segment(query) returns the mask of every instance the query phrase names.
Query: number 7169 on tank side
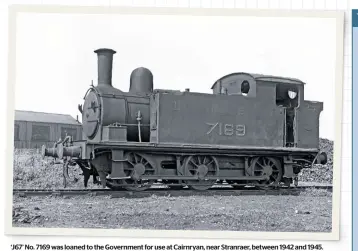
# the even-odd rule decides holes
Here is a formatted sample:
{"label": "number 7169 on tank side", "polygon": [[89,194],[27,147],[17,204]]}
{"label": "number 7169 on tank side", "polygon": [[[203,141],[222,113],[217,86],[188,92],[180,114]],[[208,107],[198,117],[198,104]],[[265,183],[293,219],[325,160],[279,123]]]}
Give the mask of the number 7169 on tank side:
{"label": "number 7169 on tank side", "polygon": [[82,114],[83,140],[75,141],[68,137],[55,143],[53,148],[42,147],[43,155],[63,159],[64,163],[64,177],[68,177],[68,166],[78,166],[84,171],[86,187],[90,175],[99,176],[103,187],[120,188],[137,191],[148,189],[155,183],[160,182],[170,186],[188,186],[193,189],[204,190],[211,188],[215,183],[226,182],[231,185],[240,186],[249,184],[259,186],[270,186],[289,185],[297,182],[297,176],[303,168],[309,168],[315,164],[327,164],[327,155],[319,149],[319,118],[324,103],[304,100],[304,83],[297,79],[240,72],[229,74],[218,79],[212,86],[212,94],[173,90],[153,89],[153,74],[147,68],[141,67],[131,72],[128,92],[115,88],[112,83],[112,68],[115,51],[110,49],[99,49],[95,51],[98,59],[98,84],[87,89],[83,105],[79,105],[79,109]]}

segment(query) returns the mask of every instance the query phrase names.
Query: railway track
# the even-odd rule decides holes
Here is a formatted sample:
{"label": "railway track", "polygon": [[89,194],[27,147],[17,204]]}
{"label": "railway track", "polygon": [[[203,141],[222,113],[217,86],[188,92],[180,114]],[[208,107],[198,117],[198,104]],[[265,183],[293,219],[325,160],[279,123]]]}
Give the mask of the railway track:
{"label": "railway track", "polygon": [[183,188],[179,189],[155,188],[151,188],[145,191],[134,192],[125,190],[115,191],[108,189],[57,189],[53,190],[47,189],[13,189],[13,194],[21,197],[44,196],[109,196],[112,198],[139,198],[155,196],[169,196],[173,197],[186,196],[193,196],[197,195],[204,196],[234,196],[257,195],[300,195],[304,191],[308,189],[316,189],[329,191],[333,191],[332,185],[304,185],[302,186],[286,188],[285,187],[273,189],[265,190],[252,187],[231,188],[229,187],[214,187],[205,191],[200,191]]}

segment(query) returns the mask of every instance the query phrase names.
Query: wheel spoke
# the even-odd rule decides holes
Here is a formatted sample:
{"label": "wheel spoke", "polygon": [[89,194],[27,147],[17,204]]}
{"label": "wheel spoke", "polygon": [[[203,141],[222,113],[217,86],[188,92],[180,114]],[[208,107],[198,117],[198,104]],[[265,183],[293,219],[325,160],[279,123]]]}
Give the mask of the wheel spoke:
{"label": "wheel spoke", "polygon": [[264,164],[264,160],[265,162],[264,158],[260,157],[262,158],[258,158],[260,159],[256,162],[262,166],[266,165]]}
{"label": "wheel spoke", "polygon": [[197,164],[199,165],[203,164],[201,162],[201,156],[199,154],[197,157],[198,162],[197,160]]}
{"label": "wheel spoke", "polygon": [[190,175],[194,176],[198,175],[197,174],[196,170],[189,170]]}
{"label": "wheel spoke", "polygon": [[199,166],[192,160],[190,160],[190,164],[191,163],[197,167]]}
{"label": "wheel spoke", "polygon": [[265,159],[265,166],[270,166],[270,160],[266,158]]}
{"label": "wheel spoke", "polygon": [[265,167],[265,165],[260,164],[262,163],[257,162],[257,164],[261,166],[263,170]]}
{"label": "wheel spoke", "polygon": [[206,166],[210,166],[210,163],[211,165],[214,161],[215,160],[211,160],[207,165],[206,163]]}
{"label": "wheel spoke", "polygon": [[203,164],[201,162],[201,156],[197,156],[198,160],[198,165],[199,165]]}
{"label": "wheel spoke", "polygon": [[137,154],[134,154],[134,157],[135,163],[139,163],[137,157],[138,157]]}
{"label": "wheel spoke", "polygon": [[128,160],[127,159],[128,163],[130,163],[134,168],[135,165],[136,164],[132,162]]}

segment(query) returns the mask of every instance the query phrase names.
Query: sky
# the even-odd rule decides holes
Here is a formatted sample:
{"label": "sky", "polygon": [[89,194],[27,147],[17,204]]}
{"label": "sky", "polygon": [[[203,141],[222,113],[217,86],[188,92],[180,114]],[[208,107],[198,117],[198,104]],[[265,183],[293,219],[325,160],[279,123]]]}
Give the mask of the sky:
{"label": "sky", "polygon": [[335,67],[336,45],[336,24],[334,18],[252,17],[157,16],[136,15],[50,14],[21,13],[17,20],[15,109],[68,114],[81,117],[77,108],[79,104],[83,104],[83,98],[92,81],[97,85],[97,57],[93,50],[100,48],[111,48],[117,52],[114,56],[112,82],[113,86],[123,91],[128,91],[130,74],[136,67],[145,67],[151,70],[154,76],[154,88],[182,90],[189,87],[192,92],[212,93],[211,86],[219,78],[232,72],[248,72],[297,78],[305,82],[305,100],[324,102],[324,109],[320,117],[320,136],[333,140],[335,135]]}

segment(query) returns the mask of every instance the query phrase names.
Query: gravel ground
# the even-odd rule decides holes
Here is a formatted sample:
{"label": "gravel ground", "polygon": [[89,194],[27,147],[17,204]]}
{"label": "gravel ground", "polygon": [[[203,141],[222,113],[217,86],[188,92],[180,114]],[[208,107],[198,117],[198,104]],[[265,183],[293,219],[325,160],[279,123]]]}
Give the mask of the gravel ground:
{"label": "gravel ground", "polygon": [[334,142],[330,140],[322,138],[321,137],[319,141],[320,149],[326,152],[328,160],[326,165],[314,165],[313,168],[305,169],[303,169],[299,175],[299,181],[312,182],[327,183],[332,184],[333,176],[333,150]]}
{"label": "gravel ground", "polygon": [[298,196],[219,196],[207,197],[203,196],[181,197],[159,197],[153,196],[148,198],[134,199],[117,198],[84,196],[80,197],[30,197],[26,198],[14,196],[13,213],[13,227],[27,227],[102,228],[181,230],[221,230],[244,231],[267,231],[330,232],[332,225],[331,215],[332,207],[332,199],[331,194],[323,191],[309,192]]}

